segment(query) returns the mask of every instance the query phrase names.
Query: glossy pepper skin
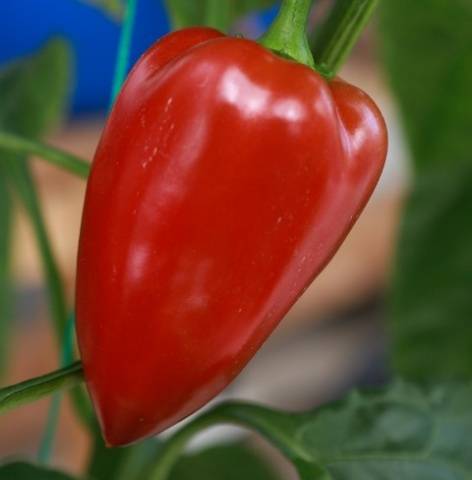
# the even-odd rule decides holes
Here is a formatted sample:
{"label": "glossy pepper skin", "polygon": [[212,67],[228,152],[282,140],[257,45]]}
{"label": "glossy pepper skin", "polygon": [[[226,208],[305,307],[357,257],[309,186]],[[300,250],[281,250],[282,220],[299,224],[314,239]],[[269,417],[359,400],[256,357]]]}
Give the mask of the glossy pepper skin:
{"label": "glossy pepper skin", "polygon": [[133,69],[113,109],[96,152],[86,195],[78,258],[77,297],[78,338],[88,386],[108,445],[123,445],[164,430],[203,406],[235,378],[298,298],[335,253],[368,200],[381,173],[388,147],[385,123],[373,101],[360,90],[337,79],[329,83],[311,68],[282,58],[251,41],[227,37],[212,29],[196,28],[171,33],[152,46]]}

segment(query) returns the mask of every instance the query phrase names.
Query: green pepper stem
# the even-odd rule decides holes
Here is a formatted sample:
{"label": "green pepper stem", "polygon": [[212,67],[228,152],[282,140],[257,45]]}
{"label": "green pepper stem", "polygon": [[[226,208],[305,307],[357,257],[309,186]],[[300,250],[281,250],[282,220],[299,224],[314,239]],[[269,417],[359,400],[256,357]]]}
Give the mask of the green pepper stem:
{"label": "green pepper stem", "polygon": [[344,62],[359,38],[372,15],[378,3],[378,0],[337,0],[334,5],[327,19],[320,29],[316,31],[311,40],[313,53],[319,67],[322,71],[327,72],[329,77],[334,77]]}
{"label": "green pepper stem", "polygon": [[287,57],[304,64],[315,69],[315,63],[310,48],[306,32],[306,28],[313,0],[283,0],[278,15],[266,33],[260,38],[259,43],[281,55]]}
{"label": "green pepper stem", "polygon": [[83,381],[83,371],[81,362],[77,362],[62,369],[54,371],[48,374],[33,378],[23,382],[0,389],[0,414],[17,407],[37,400],[54,392],[75,386],[79,384]]}

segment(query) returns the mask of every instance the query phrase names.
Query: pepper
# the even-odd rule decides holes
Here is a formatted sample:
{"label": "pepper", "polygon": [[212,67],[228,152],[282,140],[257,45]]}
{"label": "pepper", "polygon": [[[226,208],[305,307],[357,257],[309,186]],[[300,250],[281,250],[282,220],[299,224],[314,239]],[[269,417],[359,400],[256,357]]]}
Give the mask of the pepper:
{"label": "pepper", "polygon": [[310,67],[283,57],[250,40],[228,37],[210,28],[192,28],[171,33],[152,46],[133,68],[108,119],[94,159],[86,194],[78,257],[77,294],[77,324],[79,344],[87,383],[108,445],[123,445],[162,431],[197,410],[226,387],[234,379],[337,250],[369,198],[380,175],[386,155],[387,137],[384,120],[372,100],[362,91],[338,79],[329,81]]}

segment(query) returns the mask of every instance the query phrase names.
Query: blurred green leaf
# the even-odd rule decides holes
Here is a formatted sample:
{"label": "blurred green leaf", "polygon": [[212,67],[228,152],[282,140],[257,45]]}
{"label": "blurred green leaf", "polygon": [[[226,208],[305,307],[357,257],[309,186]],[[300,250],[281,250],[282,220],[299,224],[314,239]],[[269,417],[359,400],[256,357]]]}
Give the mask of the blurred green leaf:
{"label": "blurred green leaf", "polygon": [[277,3],[281,0],[233,0],[233,4],[235,4],[235,8],[238,15],[245,15],[257,11],[268,8]]}
{"label": "blurred green leaf", "polygon": [[86,3],[92,6],[99,8],[109,15],[116,18],[120,18],[122,16],[124,8],[124,0],[82,0],[82,2]]}
{"label": "blurred green leaf", "polygon": [[0,72],[0,129],[10,131],[24,136],[37,138],[41,136],[57,123],[65,109],[69,91],[70,71],[70,51],[66,43],[60,39],[53,39],[46,43],[44,47],[36,54],[16,62]]}
{"label": "blurred green leaf", "polygon": [[277,3],[277,0],[203,0],[199,1],[191,0],[164,0],[174,29],[178,29],[191,26],[204,25],[210,26],[221,30],[225,32],[231,27],[235,20],[251,12],[261,10]]}
{"label": "blurred green leaf", "polygon": [[[281,476],[277,476],[261,457],[242,443],[232,443],[226,445],[211,447],[191,455],[186,455],[178,460],[170,475],[168,480],[203,480],[212,479],[239,480],[243,478],[254,480],[279,480]],[[152,466],[160,461],[160,451],[163,444],[155,439],[150,439],[131,446],[111,449],[105,447],[98,428],[95,433],[93,450],[87,470],[87,477],[94,480],[141,480],[148,479]]]}
{"label": "blurred green leaf", "polygon": [[60,472],[47,469],[23,462],[15,462],[0,466],[0,480],[73,480],[73,477]]}
{"label": "blurred green leaf", "polygon": [[472,374],[472,333],[470,325],[472,314],[472,164],[452,164],[440,165],[418,177],[413,193],[408,201],[402,225],[393,285],[392,311],[394,342],[394,362],[398,370],[412,378],[418,379],[439,378],[470,378]]}
{"label": "blurred green leaf", "polygon": [[301,414],[291,414],[249,404],[235,403],[223,404],[201,416],[185,427],[164,445],[159,464],[150,480],[163,480],[169,478],[167,470],[183,444],[198,431],[216,423],[227,422],[254,429],[282,451],[294,465],[302,480],[399,480],[467,480],[472,474],[472,384],[439,386],[431,390],[423,390],[413,385],[398,381],[384,390],[365,393],[354,392],[344,400],[321,408],[314,412]]}
{"label": "blurred green leaf", "polygon": [[196,454],[184,456],[176,465],[169,476],[169,480],[206,480],[211,479],[220,480],[239,480],[243,479],[258,480],[274,480],[281,479],[268,465],[259,455],[242,443],[232,443],[208,448]]}
{"label": "blurred green leaf", "polygon": [[202,8],[200,2],[189,0],[165,0],[166,7],[173,29],[175,30],[191,26],[202,25],[204,20],[205,7]]}
{"label": "blurred green leaf", "polygon": [[12,290],[12,285],[10,267],[10,250],[12,223],[12,204],[4,169],[1,163],[1,151],[0,154],[0,375],[2,375],[5,369],[8,356],[9,334],[9,322],[11,318]]}
{"label": "blurred green leaf", "polygon": [[384,56],[394,92],[397,97],[412,150],[416,169],[412,195],[407,203],[400,235],[391,294],[393,333],[393,361],[401,375],[423,380],[460,378],[469,379],[472,373],[472,330],[469,325],[472,314],[472,213],[472,197],[469,185],[472,181],[472,54],[472,2],[465,0],[415,0],[384,0],[381,4],[380,34],[384,41]]}
{"label": "blurred green leaf", "polygon": [[472,78],[472,2],[468,0],[392,0],[383,0],[380,4],[380,19],[379,32],[383,41],[383,54],[393,89],[398,101],[414,156],[415,163],[418,168],[426,168],[435,163],[472,162],[472,136],[470,130],[472,123],[472,96],[471,92]]}

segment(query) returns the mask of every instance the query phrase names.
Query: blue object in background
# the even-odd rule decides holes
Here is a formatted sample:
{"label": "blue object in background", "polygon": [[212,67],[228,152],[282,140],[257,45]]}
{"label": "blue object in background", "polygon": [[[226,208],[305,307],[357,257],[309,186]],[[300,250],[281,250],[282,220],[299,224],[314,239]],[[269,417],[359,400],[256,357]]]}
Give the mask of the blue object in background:
{"label": "blue object in background", "polygon": [[[26,56],[38,49],[51,37],[60,36],[68,39],[74,54],[75,83],[72,98],[72,110],[76,113],[106,110],[108,106],[121,28],[119,22],[88,3],[77,0],[0,0],[0,66],[18,57]],[[130,65],[158,38],[169,31],[169,24],[162,0],[139,0],[131,52]],[[275,16],[276,8],[272,8],[252,20],[252,28],[263,30]],[[255,35],[261,33],[254,31]]]}
{"label": "blue object in background", "polygon": [[[58,35],[67,38],[74,52],[75,84],[72,101],[73,112],[87,112],[107,109],[115,65],[120,29],[120,23],[98,9],[78,0],[0,0],[0,65],[35,51],[50,38]],[[159,37],[169,30],[167,15],[160,1],[152,0],[139,0],[138,5],[135,30],[130,58],[132,63]]]}

